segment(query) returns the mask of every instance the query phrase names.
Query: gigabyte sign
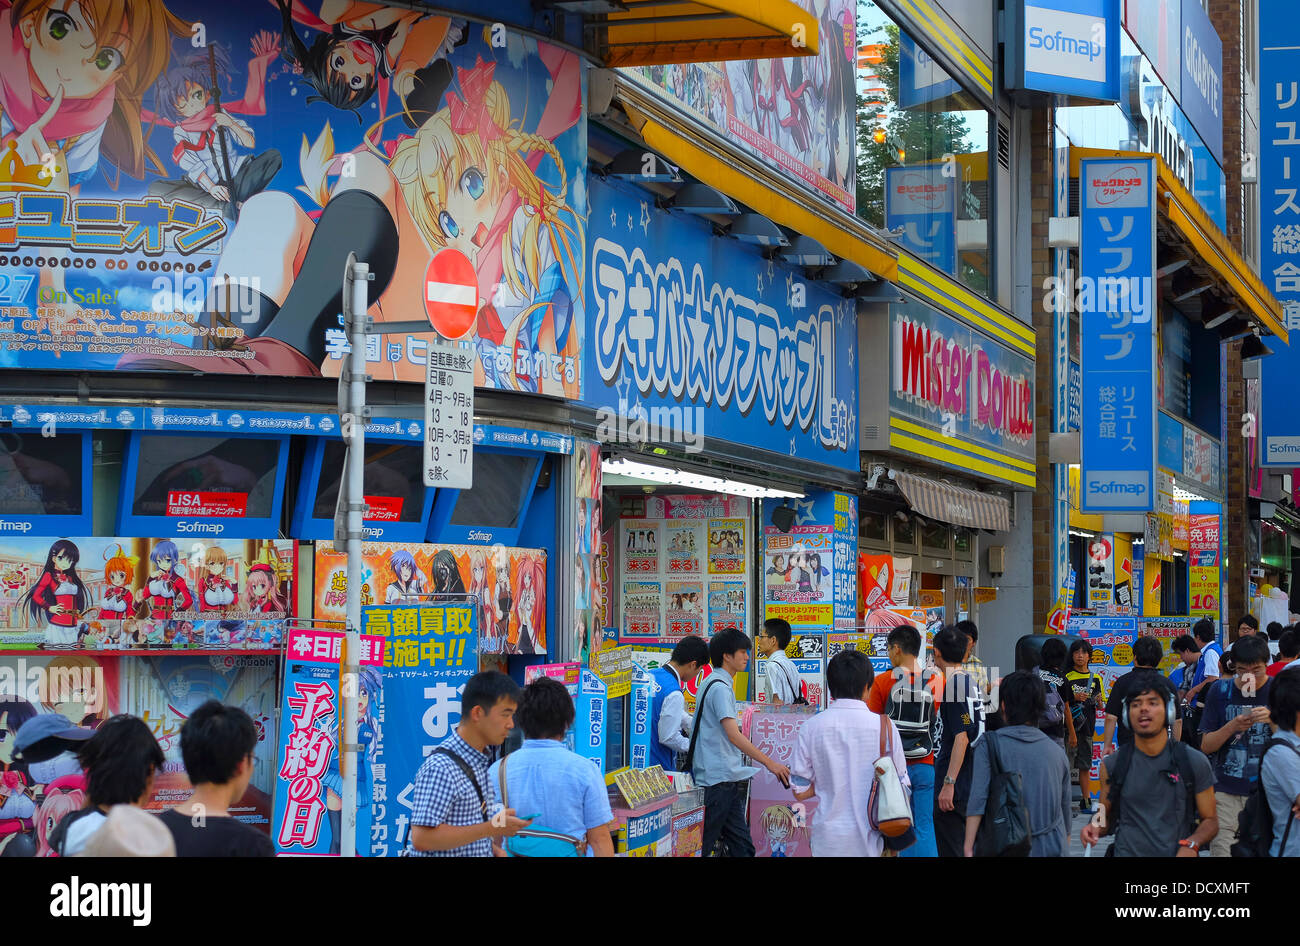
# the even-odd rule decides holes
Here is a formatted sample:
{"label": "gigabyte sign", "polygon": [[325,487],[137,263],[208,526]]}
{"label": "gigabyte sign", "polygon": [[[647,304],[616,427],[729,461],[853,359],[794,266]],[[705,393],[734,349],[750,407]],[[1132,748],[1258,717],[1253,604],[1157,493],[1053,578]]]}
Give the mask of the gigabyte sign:
{"label": "gigabyte sign", "polygon": [[1114,102],[1119,95],[1119,0],[1011,0],[1006,7],[1009,22],[1005,82],[1008,89],[1052,93],[1084,100]]}

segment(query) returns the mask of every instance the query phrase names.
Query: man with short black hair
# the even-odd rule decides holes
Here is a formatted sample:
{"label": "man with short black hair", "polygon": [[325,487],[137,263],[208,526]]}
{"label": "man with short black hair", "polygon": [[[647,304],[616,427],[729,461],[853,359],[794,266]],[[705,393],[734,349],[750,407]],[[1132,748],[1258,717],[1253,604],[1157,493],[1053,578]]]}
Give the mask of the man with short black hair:
{"label": "man with short black hair", "polygon": [[1184,634],[1175,639],[1171,646],[1171,652],[1178,656],[1180,663],[1169,675],[1169,679],[1182,700],[1184,691],[1190,689],[1195,666],[1199,662],[1200,652],[1200,646],[1195,637],[1189,634]]}
{"label": "man with short black hair", "polygon": [[1254,636],[1258,634],[1259,630],[1259,622],[1257,618],[1250,614],[1245,614],[1239,621],[1237,627],[1237,635],[1238,639],[1249,636]]}
{"label": "man with short black hair", "polygon": [[738,629],[726,628],[713,636],[708,645],[713,670],[700,688],[687,764],[697,786],[704,788],[705,817],[703,831],[703,853],[712,857],[714,847],[721,841],[726,856],[753,857],[755,850],[745,817],[748,782],[758,770],[743,763],[743,756],[747,756],[766,768],[785,786],[789,786],[789,768],[765,755],[740,731],[734,691],[734,676],[747,668],[752,645],[748,637]]}
{"label": "man with short black hair", "polygon": [[173,836],[177,857],[274,857],[274,846],[266,833],[229,815],[229,807],[242,799],[252,777],[258,736],[253,721],[244,710],[210,699],[192,712],[181,727],[181,751],[186,773],[194,789],[190,800],[159,815]]}
{"label": "man with short black hair", "polygon": [[1273,835],[1270,857],[1300,857],[1300,670],[1287,670],[1270,683],[1269,705],[1272,722],[1278,727],[1273,740],[1285,745],[1272,745],[1262,758],[1260,771],[1264,793],[1272,815]]}
{"label": "man with short black hair", "polygon": [[1268,667],[1268,674],[1270,678],[1276,677],[1293,662],[1300,658],[1300,632],[1292,628],[1287,628],[1280,636],[1278,643],[1278,659]]}
{"label": "man with short black hair", "polygon": [[984,706],[979,683],[961,669],[961,662],[968,653],[968,638],[957,627],[947,626],[936,633],[932,643],[936,665],[946,678],[943,700],[939,707],[936,729],[935,778],[942,776],[942,787],[937,794],[933,814],[934,831],[938,855],[942,857],[963,857],[966,823],[966,804],[970,793],[974,754],[971,750],[984,733]]}
{"label": "man with short black hair", "polygon": [[709,644],[703,637],[689,634],[676,644],[667,663],[651,672],[651,717],[655,722],[656,739],[651,742],[649,765],[662,765],[665,771],[677,771],[676,755],[687,753],[692,724],[691,717],[686,711],[683,687],[687,682],[695,679],[701,669],[709,663]]}
{"label": "man with short black hair", "polygon": [[1281,622],[1273,621],[1268,624],[1266,633],[1270,654],[1270,660],[1276,660],[1279,653],[1279,644],[1280,638],[1285,629]]}
{"label": "man with short black hair", "polygon": [[1173,686],[1158,670],[1158,665],[1163,658],[1163,649],[1158,639],[1151,637],[1139,637],[1132,647],[1134,668],[1117,678],[1111,689],[1105,708],[1106,719],[1104,729],[1102,752],[1104,758],[1116,749],[1133,742],[1133,732],[1123,721],[1123,705],[1143,675],[1155,675],[1174,701],[1176,709],[1174,735],[1176,740],[1181,738],[1181,713]]}
{"label": "man with short black hair", "polygon": [[516,682],[497,670],[475,674],[464,686],[461,702],[461,719],[455,731],[426,758],[415,775],[409,840],[401,856],[486,857],[502,853],[495,840],[513,836],[531,821],[516,817],[513,809],[507,809],[495,818],[490,803],[488,747],[501,746],[511,730],[520,692]]}
{"label": "man with short black hair", "polygon": [[1231,649],[1235,675],[1219,680],[1207,691],[1204,714],[1201,721],[1202,749],[1213,761],[1217,787],[1216,796],[1219,831],[1210,846],[1214,857],[1229,857],[1232,843],[1236,840],[1239,816],[1259,775],[1260,759],[1272,732],[1269,725],[1268,690],[1271,683],[1267,675],[1268,651],[1266,642],[1255,634],[1237,639]]}
{"label": "man with short black hair", "polygon": [[955,628],[966,636],[968,640],[966,654],[961,665],[961,670],[977,681],[985,697],[990,696],[992,689],[992,685],[987,667],[975,654],[979,633],[976,623],[967,619],[956,622]]}
{"label": "man with short black hair", "polygon": [[788,705],[794,703],[801,693],[799,672],[785,652],[791,640],[792,630],[788,622],[778,617],[764,620],[763,628],[757,637],[756,642],[759,654],[766,660],[764,679],[766,701],[774,705]]}
{"label": "man with short black hair", "polygon": [[1193,626],[1192,632],[1200,647],[1200,655],[1184,699],[1188,704],[1192,721],[1197,721],[1204,708],[1202,692],[1219,679],[1223,649],[1216,639],[1217,635],[1214,623],[1204,617]]}

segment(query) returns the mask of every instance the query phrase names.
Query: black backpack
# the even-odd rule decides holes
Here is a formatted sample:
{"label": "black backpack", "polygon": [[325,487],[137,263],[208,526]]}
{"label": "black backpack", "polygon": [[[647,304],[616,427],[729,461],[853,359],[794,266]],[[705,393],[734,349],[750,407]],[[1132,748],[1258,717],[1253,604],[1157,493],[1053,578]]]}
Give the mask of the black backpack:
{"label": "black backpack", "polygon": [[[1260,761],[1259,775],[1238,818],[1237,831],[1238,840],[1230,846],[1230,854],[1234,857],[1269,857],[1274,833],[1273,817],[1263,785],[1263,763],[1267,753],[1274,746],[1285,746],[1300,755],[1300,751],[1284,740],[1273,737],[1266,743]],[[1293,812],[1288,821],[1279,850],[1284,853],[1295,817]]]}
{"label": "black backpack", "polygon": [[1024,796],[1023,776],[1020,772],[1006,771],[1002,765],[998,746],[1000,739],[995,733],[987,733],[982,737],[988,744],[990,780],[985,811],[977,838],[977,853],[983,857],[1028,857],[1033,837],[1028,806]]}
{"label": "black backpack", "polygon": [[[1185,787],[1185,792],[1178,796],[1182,804],[1182,810],[1178,815],[1178,823],[1183,825],[1182,837],[1188,837],[1194,830],[1200,819],[1196,803],[1191,752],[1195,751],[1183,742],[1171,740],[1167,744],[1172,747],[1173,761],[1179,780]],[[1110,802],[1109,815],[1117,836],[1119,832],[1123,785],[1136,750],[1132,742],[1117,749],[1114,755],[1114,764],[1108,771],[1108,795]],[[1115,856],[1115,846],[1112,842],[1105,856]]]}
{"label": "black backpack", "polygon": [[895,679],[887,698],[884,715],[893,721],[899,733],[905,758],[909,760],[924,758],[934,751],[934,729],[937,710],[935,698],[929,684],[936,675],[936,671],[926,666],[913,675],[899,668],[894,669]]}

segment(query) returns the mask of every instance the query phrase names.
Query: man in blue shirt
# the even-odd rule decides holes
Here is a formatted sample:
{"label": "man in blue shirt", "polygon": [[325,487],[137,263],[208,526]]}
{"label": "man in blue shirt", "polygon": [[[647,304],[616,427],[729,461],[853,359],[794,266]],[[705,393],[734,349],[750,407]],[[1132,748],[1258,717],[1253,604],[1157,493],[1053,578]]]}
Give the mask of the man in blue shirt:
{"label": "man in blue shirt", "polygon": [[[1278,727],[1274,738],[1286,745],[1273,745],[1261,761],[1261,775],[1264,791],[1272,816],[1274,837],[1270,850],[1270,857],[1300,857],[1300,669],[1288,669],[1277,675],[1270,684],[1269,706],[1272,720]],[[1287,842],[1282,850],[1283,839]]]}
{"label": "man in blue shirt", "polygon": [[703,852],[709,857],[720,840],[724,844],[725,856],[753,857],[755,850],[745,816],[747,782],[758,770],[743,763],[746,755],[773,773],[784,786],[789,787],[789,769],[763,753],[740,731],[733,687],[734,675],[747,669],[752,644],[744,632],[727,627],[709,641],[710,661],[714,669],[701,687],[697,704],[691,748],[688,757],[695,784],[704,789],[705,819],[703,831]]}
{"label": "man in blue shirt", "polygon": [[703,637],[688,635],[676,644],[667,664],[652,671],[651,711],[656,739],[651,742],[649,766],[661,765],[666,772],[677,770],[676,755],[688,752],[692,718],[686,712],[683,685],[696,677],[700,669],[709,663],[709,644]]}
{"label": "man in blue shirt", "polygon": [[550,677],[541,677],[524,688],[515,716],[526,737],[522,747],[491,766],[488,778],[498,802],[531,818],[533,830],[549,830],[575,839],[587,856],[612,857],[614,852],[611,834],[612,815],[606,787],[597,765],[566,748],[562,742],[575,717],[573,701],[564,685]]}

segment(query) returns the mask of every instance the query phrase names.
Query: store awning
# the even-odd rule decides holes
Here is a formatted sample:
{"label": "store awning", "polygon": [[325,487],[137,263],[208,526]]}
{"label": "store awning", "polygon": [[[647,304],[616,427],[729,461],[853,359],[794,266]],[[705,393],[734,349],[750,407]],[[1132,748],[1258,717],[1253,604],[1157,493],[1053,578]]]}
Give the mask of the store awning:
{"label": "store awning", "polygon": [[603,22],[603,34],[595,44],[606,68],[734,60],[778,59],[819,53],[818,19],[791,0],[709,0],[705,2],[682,2],[678,0],[621,0],[626,12],[608,13]]}
{"label": "store awning", "polygon": [[1001,497],[940,482],[922,476],[894,471],[893,478],[915,512],[923,517],[970,528],[977,528],[995,531],[1010,531],[1010,502]]}
{"label": "store awning", "polygon": [[1214,273],[1223,290],[1245,317],[1252,319],[1279,339],[1289,344],[1288,332],[1284,325],[1281,305],[1255,273],[1251,266],[1233,247],[1168,165],[1157,155],[1135,152],[1071,147],[1070,152],[1071,176],[1078,177],[1080,159],[1099,157],[1137,158],[1155,157],[1158,170],[1157,202],[1159,211],[1179,237],[1187,243],[1204,265]]}

